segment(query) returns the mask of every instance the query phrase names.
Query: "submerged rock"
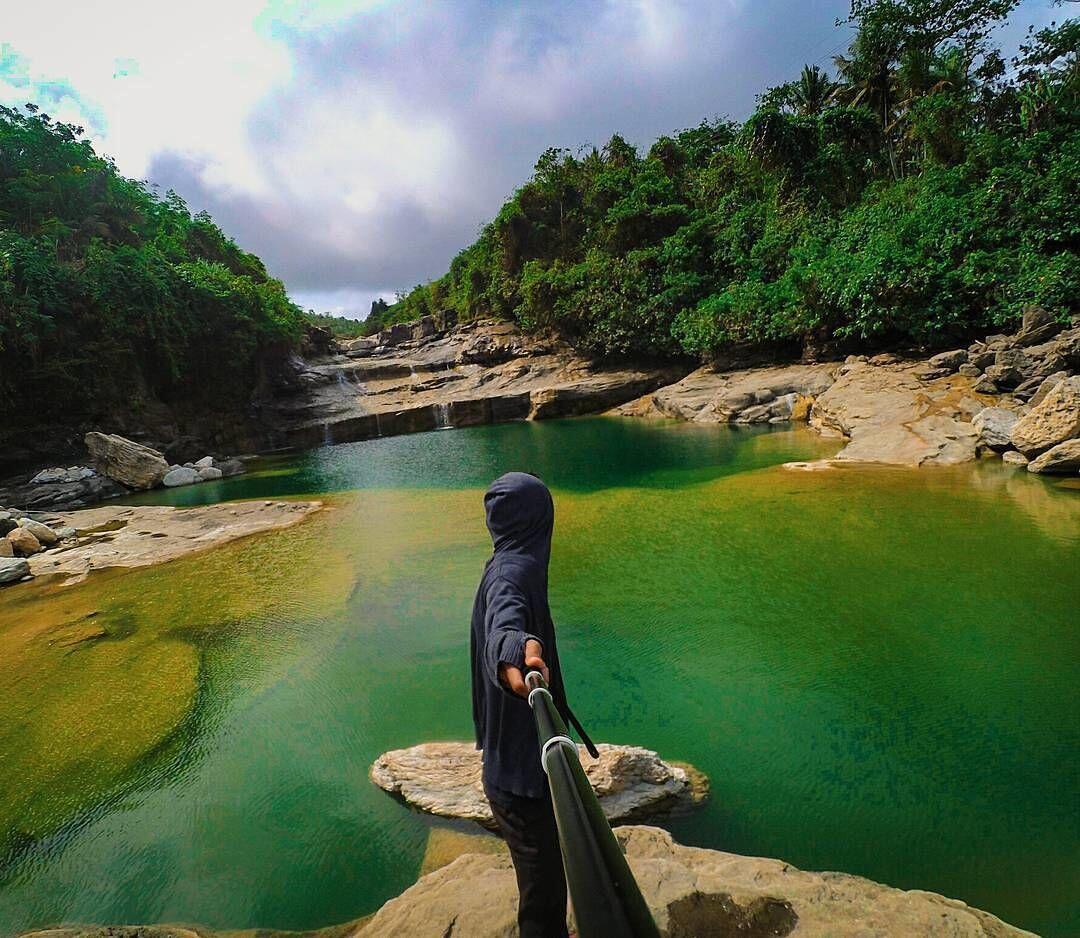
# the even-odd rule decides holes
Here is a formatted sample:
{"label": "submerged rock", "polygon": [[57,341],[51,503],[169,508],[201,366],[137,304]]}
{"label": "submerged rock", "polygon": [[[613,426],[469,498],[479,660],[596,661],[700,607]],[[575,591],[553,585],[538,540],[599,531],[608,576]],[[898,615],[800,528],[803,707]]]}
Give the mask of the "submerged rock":
{"label": "submerged rock", "polygon": [[[481,753],[468,742],[436,742],[383,753],[369,770],[372,781],[381,788],[402,798],[406,803],[423,811],[444,817],[471,820],[488,827],[494,827],[494,820],[481,783]],[[707,780],[694,769],[668,764],[652,751],[639,747],[598,744],[600,759],[594,760],[579,746],[581,762],[609,821],[617,823],[700,802],[707,794]]]}
{"label": "submerged rock", "polygon": [[[665,938],[771,938],[790,935],[799,938],[853,938],[867,936],[915,936],[929,938],[1031,938],[1031,934],[964,903],[929,892],[900,890],[844,873],[805,872],[777,859],[755,858],[677,844],[668,832],[653,827],[629,826],[615,831],[661,933]],[[427,875],[400,896],[387,902],[365,926],[353,933],[358,938],[445,938],[448,934],[482,938],[506,938],[516,934],[517,886],[508,855],[469,853]]]}

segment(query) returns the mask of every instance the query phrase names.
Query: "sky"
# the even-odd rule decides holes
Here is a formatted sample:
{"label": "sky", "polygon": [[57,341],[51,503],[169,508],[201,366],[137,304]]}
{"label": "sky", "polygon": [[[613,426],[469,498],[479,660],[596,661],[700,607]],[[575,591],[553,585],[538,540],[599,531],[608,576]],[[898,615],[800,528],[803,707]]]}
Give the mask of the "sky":
{"label": "sky", "polygon": [[[344,0],[108,0],[0,0],[0,104],[37,103],[54,118],[82,125],[98,150],[111,156],[122,173],[179,192],[193,212],[205,209],[242,247],[259,255],[303,307],[363,319],[372,301],[439,276],[524,180],[545,148],[602,145],[616,131],[643,148],[658,136],[716,117],[745,118],[761,90],[796,76],[805,62],[826,66],[850,41],[851,28],[834,24],[847,13],[848,0],[534,0],[527,2]],[[1041,25],[1066,14],[1047,0],[1024,0],[1001,40],[1014,47],[1029,23]]]}

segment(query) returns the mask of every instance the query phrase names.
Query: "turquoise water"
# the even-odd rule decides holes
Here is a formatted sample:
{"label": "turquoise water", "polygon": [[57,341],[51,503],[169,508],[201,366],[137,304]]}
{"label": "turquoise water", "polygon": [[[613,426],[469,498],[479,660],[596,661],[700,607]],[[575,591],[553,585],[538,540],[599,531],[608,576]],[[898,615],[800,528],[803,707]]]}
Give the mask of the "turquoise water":
{"label": "turquoise water", "polygon": [[[805,472],[780,468],[782,462],[828,455],[834,447],[806,431],[755,432],[606,418],[476,428],[349,444],[263,464],[261,473],[146,497],[176,503],[330,493],[327,509],[301,526],[152,569],[132,571],[32,598],[35,616],[85,603],[130,626],[112,650],[141,638],[148,650],[197,650],[190,706],[154,747],[97,785],[101,790],[43,833],[21,839],[0,870],[0,933],[61,921],[126,922],[185,921],[216,927],[312,928],[363,916],[415,880],[432,823],[373,788],[366,771],[379,752],[431,739],[470,738],[467,625],[473,590],[488,549],[479,496],[492,477],[511,468],[538,472],[555,491],[557,517],[551,596],[574,708],[597,740],[643,744],[706,771],[713,784],[708,806],[668,825],[681,842],[785,859],[801,868],[842,870],[957,897],[1050,936],[1080,931],[1080,638],[1080,494],[995,464],[917,471],[876,468]],[[89,740],[127,733],[132,714],[96,715],[83,735]],[[79,654],[61,659],[57,694],[80,699]],[[0,790],[39,784],[49,802],[48,774],[3,777]],[[0,605],[0,648],[17,630]],[[155,660],[154,675],[184,673],[169,659]]]}

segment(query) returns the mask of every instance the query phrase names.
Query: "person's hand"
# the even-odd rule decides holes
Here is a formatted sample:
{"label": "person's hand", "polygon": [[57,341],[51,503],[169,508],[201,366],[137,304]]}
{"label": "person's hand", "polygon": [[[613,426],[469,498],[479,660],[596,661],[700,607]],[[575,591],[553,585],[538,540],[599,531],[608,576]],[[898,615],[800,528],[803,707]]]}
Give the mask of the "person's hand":
{"label": "person's hand", "polygon": [[[503,662],[499,667],[499,680],[514,693],[527,698],[529,691],[525,683],[523,670]],[[545,682],[549,682],[549,670],[542,657],[542,648],[541,643],[533,639],[528,639],[525,644],[524,657],[525,673],[532,670],[539,670],[544,678]]]}

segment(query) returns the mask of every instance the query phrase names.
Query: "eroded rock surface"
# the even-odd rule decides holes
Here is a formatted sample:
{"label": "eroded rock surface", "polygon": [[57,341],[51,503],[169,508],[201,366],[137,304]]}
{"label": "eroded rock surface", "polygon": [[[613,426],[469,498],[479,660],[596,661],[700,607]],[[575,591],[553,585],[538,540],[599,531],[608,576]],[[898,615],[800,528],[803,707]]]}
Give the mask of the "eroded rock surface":
{"label": "eroded rock surface", "polygon": [[556,338],[525,336],[512,322],[480,321],[441,330],[433,317],[428,323],[402,324],[386,331],[380,339],[366,338],[346,343],[338,353],[306,366],[298,377],[299,392],[282,396],[271,409],[284,441],[300,448],[390,435],[519,419],[543,419],[604,411],[678,379],[687,369],[669,365],[661,366],[603,368],[595,366]]}
{"label": "eroded rock surface", "polygon": [[150,489],[159,484],[168,470],[168,464],[160,452],[115,434],[106,434],[95,431],[86,434],[84,441],[97,471],[125,487],[136,490]]}
{"label": "eroded rock surface", "polygon": [[[438,741],[383,753],[371,767],[370,776],[375,784],[420,810],[443,817],[471,820],[490,828],[495,824],[481,784],[481,753],[470,743]],[[666,763],[655,752],[639,747],[598,744],[600,759],[594,760],[579,746],[581,763],[608,818],[613,823],[623,822],[690,805],[706,797],[707,784],[696,770]]]}
{"label": "eroded rock surface", "polygon": [[[747,857],[677,844],[668,833],[652,826],[619,827],[616,833],[663,936],[669,938],[728,938],[735,935],[757,938],[792,935],[801,938],[884,936],[895,938],[1013,938],[1031,935],[967,904],[928,892],[900,890],[841,873],[803,872],[780,860]],[[424,877],[400,896],[387,902],[371,920],[354,932],[357,938],[446,938],[509,938],[516,935],[517,889],[508,855],[468,854]]]}
{"label": "eroded rock surface", "polygon": [[296,524],[321,507],[318,501],[257,501],[227,503],[189,508],[161,506],[104,506],[50,516],[54,530],[74,529],[74,534],[49,551],[34,554],[29,559],[30,573],[36,576],[55,575],[72,578],[71,583],[83,579],[90,571],[110,567],[140,567],[164,562],[243,537]]}

